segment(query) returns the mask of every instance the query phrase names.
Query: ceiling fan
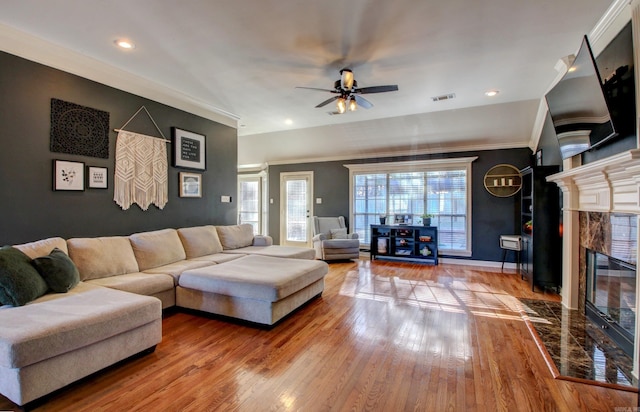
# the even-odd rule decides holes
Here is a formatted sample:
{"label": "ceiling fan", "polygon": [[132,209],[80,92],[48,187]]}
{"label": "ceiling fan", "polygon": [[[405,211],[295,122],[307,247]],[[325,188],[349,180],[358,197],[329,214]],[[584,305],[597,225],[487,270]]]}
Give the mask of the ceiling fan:
{"label": "ceiling fan", "polygon": [[391,85],[377,86],[358,88],[357,82],[354,78],[353,71],[344,67],[340,72],[341,78],[334,83],[334,89],[324,89],[308,87],[297,87],[295,88],[323,91],[335,94],[336,95],[322,102],[314,107],[320,108],[336,100],[337,114],[343,114],[347,109],[354,112],[358,106],[367,109],[373,108],[373,104],[361,96],[363,94],[382,93],[383,92],[398,91],[398,85]]}

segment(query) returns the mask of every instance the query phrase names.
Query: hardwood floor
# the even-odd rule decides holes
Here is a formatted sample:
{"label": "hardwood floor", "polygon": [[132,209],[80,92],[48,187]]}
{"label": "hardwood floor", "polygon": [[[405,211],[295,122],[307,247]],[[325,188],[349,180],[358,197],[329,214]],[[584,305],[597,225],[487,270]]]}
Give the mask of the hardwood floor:
{"label": "hardwood floor", "polygon": [[[112,367],[50,396],[35,410],[42,411],[199,411],[212,410],[265,411],[269,410],[336,411],[348,410],[397,411],[407,410],[430,411],[613,411],[617,407],[635,407],[638,396],[634,393],[554,379],[518,311],[517,297],[558,300],[557,296],[531,292],[526,282],[513,272],[504,273],[463,266],[442,264],[436,267],[362,260],[358,262],[331,263],[324,293],[271,329],[267,330],[192,313],[178,312],[166,316],[163,322],[163,340],[154,353]],[[0,396],[0,410],[10,410],[16,406]]]}

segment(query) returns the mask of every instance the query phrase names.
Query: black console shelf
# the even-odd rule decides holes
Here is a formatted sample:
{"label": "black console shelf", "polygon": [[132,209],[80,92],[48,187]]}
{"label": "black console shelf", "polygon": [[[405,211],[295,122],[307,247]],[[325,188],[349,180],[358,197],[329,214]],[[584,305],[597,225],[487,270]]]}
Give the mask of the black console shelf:
{"label": "black console shelf", "polygon": [[370,260],[379,259],[405,261],[427,264],[438,265],[438,234],[437,227],[429,226],[387,225],[371,225]]}

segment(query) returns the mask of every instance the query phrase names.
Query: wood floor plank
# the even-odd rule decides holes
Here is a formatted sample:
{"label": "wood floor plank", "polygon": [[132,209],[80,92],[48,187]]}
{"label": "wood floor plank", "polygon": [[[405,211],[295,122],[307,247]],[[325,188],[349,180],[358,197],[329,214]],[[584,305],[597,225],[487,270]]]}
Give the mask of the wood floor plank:
{"label": "wood floor plank", "polygon": [[[557,295],[532,291],[515,272],[447,264],[432,266],[362,260],[355,262],[331,263],[324,293],[269,330],[189,311],[177,311],[166,314],[163,320],[163,339],[155,353],[118,364],[53,394],[36,407],[36,411],[206,411],[210,410],[253,411],[289,410],[322,411],[370,410],[375,411],[545,411],[613,410],[617,407],[636,407],[637,395],[630,392],[554,379],[520,315],[518,298],[560,300]],[[0,396],[0,410],[17,410],[16,406]]]}

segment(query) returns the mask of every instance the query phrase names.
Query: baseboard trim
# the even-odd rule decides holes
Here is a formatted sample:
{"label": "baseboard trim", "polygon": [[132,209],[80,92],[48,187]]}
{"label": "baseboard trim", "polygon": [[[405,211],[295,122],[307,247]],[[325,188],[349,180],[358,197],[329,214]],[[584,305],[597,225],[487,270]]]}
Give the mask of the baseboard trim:
{"label": "baseboard trim", "polygon": [[[498,268],[502,268],[502,262],[492,261],[487,261],[464,259],[450,258],[446,258],[440,257],[438,262],[442,263],[456,265],[462,265],[482,267]],[[506,262],[504,264],[504,269],[517,270],[518,268],[516,263]],[[370,255],[368,251],[364,251],[360,250],[360,259],[364,259],[366,260],[370,259]]]}

